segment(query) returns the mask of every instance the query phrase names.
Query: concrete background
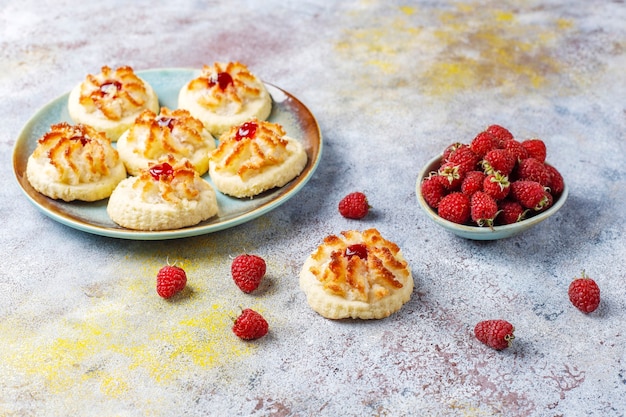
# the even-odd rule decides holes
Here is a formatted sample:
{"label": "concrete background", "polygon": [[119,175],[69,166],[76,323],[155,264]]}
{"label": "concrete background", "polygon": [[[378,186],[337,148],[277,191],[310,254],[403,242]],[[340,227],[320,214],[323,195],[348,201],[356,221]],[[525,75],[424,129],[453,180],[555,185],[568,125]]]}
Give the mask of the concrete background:
{"label": "concrete background", "polygon": [[[0,416],[195,416],[200,415],[285,416],[623,416],[626,411],[626,279],[624,225],[626,221],[626,81],[626,8],[622,1],[415,1],[349,0],[336,5],[323,0],[277,1],[84,2],[73,0],[52,3],[0,0],[0,154],[4,171],[0,177],[1,247],[4,261],[0,273]],[[228,59],[244,62],[257,76],[294,94],[314,112],[324,136],[324,154],[314,177],[293,199],[263,217],[229,230],[191,238],[157,242],[113,239],[76,231],[41,214],[22,194],[12,171],[12,149],[22,127],[36,111],[102,66],[130,65],[136,69],[191,67]],[[438,227],[418,208],[414,190],[417,173],[428,160],[453,141],[467,142],[492,122],[508,127],[518,138],[540,137],[548,144],[548,160],[560,170],[570,188],[569,200],[557,214],[521,236],[494,242],[464,241]],[[412,299],[395,315],[380,321],[328,321],[308,308],[297,279],[302,263],[328,233],[374,227],[401,247],[412,268],[416,284]],[[230,259],[242,252],[256,253],[267,259],[268,275],[259,292],[245,295],[230,282]],[[471,333],[475,322],[488,318],[504,318],[516,325],[516,340],[511,348],[498,353],[477,342]],[[584,268],[601,286],[603,301],[595,313],[584,315],[568,303],[567,285]],[[184,263],[190,282],[183,296],[169,303],[155,295],[154,276],[167,259]],[[259,309],[270,323],[270,334],[257,342],[244,343],[232,335],[230,325],[241,306]],[[343,219],[336,210],[340,197],[354,190],[365,191],[374,209],[361,221]]]}

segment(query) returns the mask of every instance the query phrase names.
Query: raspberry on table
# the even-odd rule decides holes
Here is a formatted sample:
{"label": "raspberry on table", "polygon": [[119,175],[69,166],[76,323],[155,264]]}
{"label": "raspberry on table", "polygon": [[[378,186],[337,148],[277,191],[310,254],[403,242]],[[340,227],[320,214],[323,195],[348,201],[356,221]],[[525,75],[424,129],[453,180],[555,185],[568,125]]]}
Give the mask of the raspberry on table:
{"label": "raspberry on table", "polygon": [[236,319],[232,328],[234,334],[240,338],[246,340],[251,340],[260,338],[264,336],[268,333],[269,327],[268,323],[261,314],[251,309],[247,308],[246,307]]}
{"label": "raspberry on table", "polygon": [[247,254],[243,254],[236,257],[231,264],[231,274],[234,282],[243,292],[250,293],[257,289],[266,273],[266,263],[260,256]]}
{"label": "raspberry on table", "polygon": [[168,264],[160,269],[157,274],[156,283],[156,289],[159,296],[168,299],[172,297],[184,289],[187,281],[186,273],[182,268],[175,265],[170,265]]}
{"label": "raspberry on table", "polygon": [[361,192],[352,192],[344,197],[339,203],[338,208],[340,214],[344,217],[352,219],[361,219],[367,215],[371,207],[365,194]]}
{"label": "raspberry on table", "polygon": [[568,291],[568,295],[571,302],[574,306],[584,313],[590,313],[596,310],[600,303],[600,289],[595,280],[586,275],[584,270],[583,270],[580,277],[574,279],[570,284]]}
{"label": "raspberry on table", "polygon": [[496,350],[502,350],[511,346],[512,342],[515,338],[514,333],[514,326],[506,320],[498,319],[494,320],[484,320],[477,323],[474,329],[475,337],[484,344]]}

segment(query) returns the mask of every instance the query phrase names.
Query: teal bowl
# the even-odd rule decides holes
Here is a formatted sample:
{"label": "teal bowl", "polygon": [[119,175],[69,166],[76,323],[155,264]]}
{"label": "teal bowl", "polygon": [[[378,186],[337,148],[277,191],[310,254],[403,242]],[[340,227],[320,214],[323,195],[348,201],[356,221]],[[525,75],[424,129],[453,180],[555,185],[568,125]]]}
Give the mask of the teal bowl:
{"label": "teal bowl", "polygon": [[523,232],[540,223],[556,213],[564,204],[568,196],[568,187],[566,183],[564,189],[560,196],[555,200],[549,209],[529,218],[513,224],[497,226],[491,228],[458,224],[441,218],[426,202],[421,193],[421,183],[431,172],[436,171],[442,158],[438,156],[428,162],[419,174],[416,184],[416,194],[419,205],[430,219],[440,226],[458,236],[469,239],[476,240],[497,240],[511,237]]}

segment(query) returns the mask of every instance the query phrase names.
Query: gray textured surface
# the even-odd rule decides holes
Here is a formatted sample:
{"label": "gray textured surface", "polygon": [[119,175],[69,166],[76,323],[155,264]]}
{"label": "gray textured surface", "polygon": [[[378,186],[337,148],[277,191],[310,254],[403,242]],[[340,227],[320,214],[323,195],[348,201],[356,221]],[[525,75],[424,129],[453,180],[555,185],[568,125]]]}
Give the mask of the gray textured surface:
{"label": "gray textured surface", "polygon": [[[0,99],[0,152],[5,170],[0,179],[3,266],[0,271],[0,415],[266,415],[623,416],[626,411],[626,279],[624,225],[626,221],[626,144],[625,83],[626,11],[623,2],[449,2],[347,1],[336,7],[322,0],[291,2],[83,2],[71,0],[47,6],[32,0],[17,2],[0,1]],[[215,234],[174,241],[140,242],[97,237],[60,225],[39,213],[24,197],[12,175],[11,151],[21,128],[39,108],[103,66],[131,65],[136,69],[199,66],[217,61],[240,60],[265,80],[292,92],[315,113],[325,138],[324,156],[314,177],[297,196],[273,212],[247,224]],[[548,160],[560,169],[570,187],[570,197],[559,213],[523,235],[496,242],[475,242],[457,238],[434,225],[417,206],[413,185],[421,166],[451,141],[468,141],[491,122],[506,125],[518,138],[541,137],[548,145]],[[327,234],[374,226],[402,248],[413,269],[417,287],[409,304],[388,319],[372,322],[324,320],[309,309],[296,281],[302,262]],[[245,251],[257,253],[268,261],[268,278],[258,294],[244,295],[229,280],[230,257]],[[502,316],[516,325],[514,347],[498,353],[476,342],[470,330],[478,320]],[[183,261],[190,279],[186,295],[174,303],[156,297],[153,276],[166,259]],[[568,282],[584,268],[599,283],[604,298],[599,309],[587,317],[568,304]],[[232,336],[229,322],[240,306],[260,309],[271,324],[270,334],[256,343],[243,343]],[[355,189],[366,192],[374,209],[364,221],[349,221],[339,216],[336,207],[341,196]]]}

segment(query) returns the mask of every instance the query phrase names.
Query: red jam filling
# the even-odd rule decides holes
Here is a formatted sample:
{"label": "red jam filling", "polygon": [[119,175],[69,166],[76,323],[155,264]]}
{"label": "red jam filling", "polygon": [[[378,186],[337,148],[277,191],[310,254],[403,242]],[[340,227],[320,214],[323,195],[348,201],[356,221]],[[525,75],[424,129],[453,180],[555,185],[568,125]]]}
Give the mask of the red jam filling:
{"label": "red jam filling", "polygon": [[171,165],[169,163],[165,162],[160,164],[155,165],[150,168],[149,167],[149,172],[154,179],[158,181],[162,175],[170,175],[173,173],[173,169]]}
{"label": "red jam filling", "polygon": [[229,73],[225,72],[219,72],[216,77],[212,77],[209,81],[209,86],[211,87],[217,84],[218,84],[221,90],[225,90],[228,86],[229,84],[233,84],[233,80]]}
{"label": "red jam filling", "polygon": [[119,82],[114,80],[110,80],[103,83],[100,87],[100,91],[104,94],[114,94],[118,91],[122,90],[122,84]]}
{"label": "red jam filling", "polygon": [[357,256],[362,259],[367,259],[368,253],[368,251],[365,245],[361,244],[354,244],[347,247],[344,254],[346,257],[350,258],[353,256]]}
{"label": "red jam filling", "polygon": [[81,145],[84,146],[91,141],[87,138],[83,136],[74,136],[69,139],[75,141],[80,141]]}
{"label": "red jam filling", "polygon": [[173,129],[174,123],[174,119],[170,117],[159,116],[156,120],[159,126],[163,127],[167,127],[171,130]]}
{"label": "red jam filling", "polygon": [[244,138],[248,138],[252,139],[255,136],[258,125],[254,122],[246,122],[241,125],[237,131],[235,138],[238,141]]}

